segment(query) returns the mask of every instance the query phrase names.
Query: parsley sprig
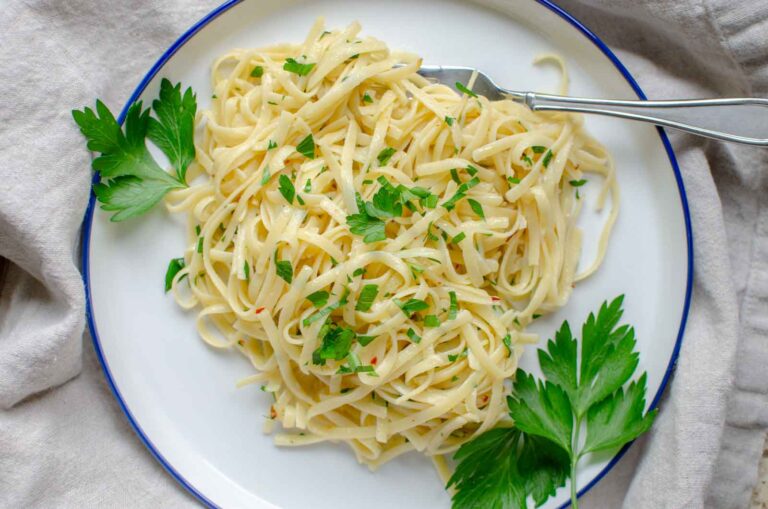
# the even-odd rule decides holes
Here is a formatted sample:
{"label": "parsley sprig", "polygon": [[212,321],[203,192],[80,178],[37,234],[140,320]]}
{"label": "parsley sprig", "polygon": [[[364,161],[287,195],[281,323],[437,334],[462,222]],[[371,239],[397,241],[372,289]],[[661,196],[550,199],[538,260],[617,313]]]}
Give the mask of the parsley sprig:
{"label": "parsley sprig", "polygon": [[[101,154],[93,160],[92,167],[100,173],[101,181],[93,186],[94,192],[104,210],[115,212],[110,220],[120,221],[145,213],[172,189],[186,187],[185,177],[187,169],[195,157],[193,136],[196,99],[190,87],[182,95],[180,83],[174,86],[166,79],[162,79],[159,96],[152,104],[152,108],[143,109],[141,101],[133,103],[128,109],[123,128],[117,122],[114,116],[104,103],[97,99],[95,111],[88,107],[72,111],[73,118],[86,138],[88,149]],[[146,138],[150,139],[168,158],[175,172],[175,177],[162,169],[149,152],[146,145]],[[154,110],[154,117],[149,115]]]}
{"label": "parsley sprig", "polygon": [[[582,327],[582,337],[580,343],[573,337],[568,321],[564,322],[546,348],[538,351],[539,361],[545,380],[536,381],[534,377],[519,369],[516,374],[512,395],[508,397],[508,407],[516,428],[492,430],[463,445],[455,455],[458,465],[448,484],[457,488],[452,502],[454,509],[487,507],[504,508],[526,508],[529,495],[538,507],[571,477],[571,503],[577,508],[576,473],[579,461],[585,454],[621,447],[649,429],[658,410],[645,411],[646,373],[630,382],[638,366],[634,329],[627,325],[618,325],[623,313],[623,295],[608,303],[603,303],[597,315],[591,313]],[[586,429],[586,437],[581,437],[582,426]]]}

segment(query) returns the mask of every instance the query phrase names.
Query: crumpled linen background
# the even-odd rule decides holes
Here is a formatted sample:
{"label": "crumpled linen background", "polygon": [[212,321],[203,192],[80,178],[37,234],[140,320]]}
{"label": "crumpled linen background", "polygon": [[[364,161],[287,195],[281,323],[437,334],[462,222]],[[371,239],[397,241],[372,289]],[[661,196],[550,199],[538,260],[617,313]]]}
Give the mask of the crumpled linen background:
{"label": "crumpled linen background", "polygon": [[[69,112],[101,98],[117,112],[148,68],[183,31],[217,5],[218,1],[30,0],[6,4],[0,12],[0,84],[0,255],[11,261],[0,290],[0,507],[194,507],[197,503],[167,475],[134,435],[108,388],[84,326],[84,296],[78,268],[80,224],[89,193],[89,156]],[[696,252],[693,304],[676,373],[663,401],[657,424],[583,500],[582,507],[675,508],[736,508],[748,505],[768,419],[768,150],[718,143],[671,132],[690,201]],[[651,98],[727,96],[768,96],[768,0],[563,0],[559,3],[610,44]],[[514,0],[476,0],[502,9],[514,4]]]}

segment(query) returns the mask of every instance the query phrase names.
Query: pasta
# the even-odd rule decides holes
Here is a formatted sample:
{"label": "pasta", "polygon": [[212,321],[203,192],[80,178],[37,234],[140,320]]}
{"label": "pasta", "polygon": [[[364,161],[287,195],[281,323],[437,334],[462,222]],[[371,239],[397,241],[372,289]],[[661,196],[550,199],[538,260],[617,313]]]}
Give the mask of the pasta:
{"label": "pasta", "polygon": [[[506,415],[507,380],[514,375],[523,346],[538,340],[524,329],[537,316],[565,305],[576,281],[594,271],[601,261],[618,203],[611,159],[605,149],[585,132],[578,115],[534,112],[510,100],[494,101],[432,83],[417,74],[422,60],[415,55],[390,51],[382,41],[361,36],[358,23],[329,32],[318,19],[302,44],[282,44],[260,49],[235,49],[220,57],[212,67],[213,99],[209,110],[198,113],[197,162],[189,169],[194,185],[169,193],[167,207],[189,217],[186,265],[174,278],[173,293],[183,309],[196,309],[200,337],[213,348],[236,349],[250,360],[256,372],[240,384],[258,384],[275,396],[268,423],[280,422],[277,445],[296,446],[328,440],[349,443],[360,461],[374,467],[413,449],[433,456],[449,453],[471,438],[497,425]],[[612,208],[594,264],[582,274],[576,274],[582,237],[576,223],[582,204],[577,191],[587,173],[603,176],[602,200],[612,192]]]}

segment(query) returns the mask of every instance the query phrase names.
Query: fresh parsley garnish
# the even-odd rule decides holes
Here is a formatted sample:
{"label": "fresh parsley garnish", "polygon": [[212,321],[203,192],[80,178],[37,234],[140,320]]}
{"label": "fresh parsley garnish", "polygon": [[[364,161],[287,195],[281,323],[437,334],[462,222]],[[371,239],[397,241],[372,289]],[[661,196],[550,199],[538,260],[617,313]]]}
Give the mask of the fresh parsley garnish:
{"label": "fresh parsley garnish", "polygon": [[[591,313],[582,327],[582,337],[580,343],[573,337],[568,322],[564,322],[546,348],[538,350],[540,366],[545,379],[537,382],[533,377],[518,368],[508,404],[516,429],[498,429],[490,431],[463,445],[455,456],[458,466],[448,485],[455,487],[457,491],[453,498],[453,509],[481,507],[527,507],[526,498],[531,494],[537,506],[543,504],[570,476],[572,505],[577,507],[575,478],[578,462],[585,454],[617,448],[633,440],[650,428],[656,415],[656,409],[645,413],[646,373],[631,382],[639,363],[633,327],[618,324],[623,314],[621,296],[609,303],[604,302],[596,316]],[[580,435],[584,423],[587,436],[581,440]],[[505,501],[505,505],[498,506],[498,501]],[[511,350],[505,337],[504,344]]]}
{"label": "fresh parsley garnish", "polygon": [[439,327],[441,323],[439,319],[436,315],[426,315],[424,318],[424,326],[430,328]]}
{"label": "fresh parsley garnish", "polygon": [[451,243],[456,245],[466,238],[466,233],[464,232],[460,232],[459,234],[455,236],[451,239]]}
{"label": "fresh parsley garnish", "polygon": [[547,149],[546,147],[542,146],[532,146],[531,148],[533,152],[537,154],[544,153]]}
{"label": "fresh parsley garnish", "polygon": [[587,180],[585,179],[582,179],[578,180],[570,180],[569,183],[572,187],[580,187],[587,183]]}
{"label": "fresh parsley garnish", "polygon": [[364,312],[369,311],[378,293],[379,289],[378,285],[374,284],[366,284],[362,289],[357,303],[355,307],[355,311],[362,311]]}
{"label": "fresh parsley garnish", "polygon": [[419,299],[412,298],[407,301],[403,303],[396,299],[394,301],[407,317],[409,317],[414,313],[421,311],[427,310],[429,308],[429,304],[423,300]]}
{"label": "fresh parsley garnish", "polygon": [[466,172],[471,176],[469,177],[474,177],[478,172],[479,170],[473,166],[472,165],[468,165],[466,169],[465,168]]}
{"label": "fresh parsley garnish", "polygon": [[476,93],[469,89],[463,84],[459,82],[456,82],[455,85],[456,89],[463,93],[468,95],[469,96],[476,98],[478,97]]}
{"label": "fresh parsley garnish", "polygon": [[294,73],[300,76],[306,76],[314,68],[315,64],[313,63],[307,63],[303,64],[298,62],[292,58],[287,58],[283,66],[283,69],[289,72]]}
{"label": "fresh parsley garnish", "polygon": [[314,307],[319,308],[323,307],[328,301],[329,297],[329,292],[321,290],[308,295],[306,298],[308,300],[312,303]]}
{"label": "fresh parsley garnish", "polygon": [[296,148],[297,151],[309,159],[315,159],[315,145],[313,137],[311,133],[299,142]]}
{"label": "fresh parsley garnish", "polygon": [[509,354],[512,355],[511,335],[510,334],[506,334],[502,339],[502,341],[504,345],[507,349]]}
{"label": "fresh parsley garnish", "polygon": [[276,274],[288,284],[292,283],[293,273],[293,268],[291,262],[287,260],[278,260],[277,257],[278,253],[276,249],[274,255],[274,259],[276,270]]}
{"label": "fresh parsley garnish", "polygon": [[337,374],[371,373],[375,373],[373,366],[369,365],[362,365],[358,356],[353,352],[351,351],[346,355],[347,365],[341,365],[337,371]]}
{"label": "fresh parsley garnish", "polygon": [[352,272],[352,276],[355,277],[363,275],[366,273],[366,268],[362,267],[361,267]]}
{"label": "fresh parsley garnish", "polygon": [[[129,106],[123,130],[110,111],[101,101],[97,100],[95,111],[89,108],[72,111],[73,118],[88,141],[87,145],[90,150],[101,153],[93,160],[92,167],[100,173],[102,181],[94,185],[93,191],[104,210],[115,212],[110,220],[120,221],[145,213],[172,189],[186,187],[185,177],[188,166],[194,160],[195,152],[193,135],[196,99],[190,87],[182,95],[180,83],[174,86],[166,79],[162,79],[159,97],[152,104],[155,116],[150,118],[150,109],[143,110],[141,101]],[[156,144],[168,158],[176,173],[176,179],[162,169],[148,151],[145,141],[146,137]]]}
{"label": "fresh parsley garnish", "polygon": [[456,184],[461,185],[462,181],[458,175],[458,170],[455,168],[451,168],[450,171],[451,178]]}
{"label": "fresh parsley garnish", "polygon": [[456,204],[460,199],[464,198],[469,190],[470,189],[480,183],[479,178],[474,177],[468,181],[461,184],[457,189],[454,195],[448,200],[441,205],[449,211],[454,208]]}
{"label": "fresh parsley garnish", "polygon": [[261,66],[255,66],[252,70],[250,74],[251,77],[255,77],[258,78],[262,77],[264,72],[264,68]]}
{"label": "fresh parsley garnish", "polygon": [[279,191],[289,204],[292,204],[296,193],[295,188],[288,176],[281,174],[278,180],[279,184]]}
{"label": "fresh parsley garnish", "polygon": [[352,234],[363,236],[364,243],[371,243],[384,240],[386,239],[385,223],[381,219],[368,215],[364,210],[356,214],[348,215],[346,220]]}
{"label": "fresh parsley garnish", "polygon": [[449,126],[453,126],[455,119],[454,117],[446,116],[445,116],[444,120],[447,125]]}
{"label": "fresh parsley garnish", "polygon": [[454,362],[461,358],[465,357],[469,354],[467,348],[464,348],[464,350],[458,354],[449,354],[447,357],[450,362]]}
{"label": "fresh parsley garnish", "polygon": [[308,178],[305,183],[303,190],[306,193],[310,193],[312,189],[312,184],[311,179]]}
{"label": "fresh parsley garnish", "polygon": [[244,261],[243,270],[244,276],[246,281],[250,281],[250,267],[247,261],[245,263]]}
{"label": "fresh parsley garnish", "polygon": [[548,150],[544,156],[543,159],[542,164],[546,169],[549,165],[553,156],[552,150]]}
{"label": "fresh parsley garnish", "polygon": [[527,155],[523,154],[521,157],[521,160],[525,162],[530,166],[533,166],[533,160]]}
{"label": "fresh parsley garnish", "polygon": [[391,147],[387,147],[382,149],[378,155],[377,160],[380,166],[385,166],[396,152],[396,149]]}
{"label": "fresh parsley garnish", "polygon": [[409,328],[406,333],[406,334],[410,340],[414,343],[419,343],[421,340],[421,336],[420,336],[416,333],[414,329],[410,328]]}
{"label": "fresh parsley garnish", "polygon": [[376,339],[377,336],[363,335],[358,335],[357,338],[357,342],[362,346],[366,346]]}
{"label": "fresh parsley garnish", "polygon": [[456,319],[458,312],[458,300],[455,291],[449,291],[449,313],[448,317],[450,321]]}
{"label": "fresh parsley garnish", "polygon": [[277,147],[277,142],[276,144],[273,140],[269,140],[267,150],[271,150]]}
{"label": "fresh parsley garnish", "polygon": [[312,358],[313,364],[320,365],[325,365],[327,360],[344,360],[350,352],[355,336],[355,332],[349,328],[339,326],[333,323],[324,324],[319,333],[319,337],[321,341],[320,347],[313,352]]}
{"label": "fresh parsley garnish", "polygon": [[370,95],[366,92],[363,96],[363,102],[368,103],[373,103],[373,100]]}
{"label": "fresh parsley garnish", "polygon": [[518,178],[509,176],[507,176],[507,180],[510,184],[511,185],[515,185],[520,183],[522,179]]}
{"label": "fresh parsley garnish", "polygon": [[483,219],[485,219],[485,216],[484,211],[482,206],[479,202],[475,200],[470,198],[468,202],[471,208],[475,213],[476,214]]}
{"label": "fresh parsley garnish", "polygon": [[[179,271],[185,267],[185,262],[184,258],[175,258],[170,260],[166,273],[165,278],[165,292],[171,291],[173,280]],[[187,275],[183,275],[180,279],[183,279]]]}

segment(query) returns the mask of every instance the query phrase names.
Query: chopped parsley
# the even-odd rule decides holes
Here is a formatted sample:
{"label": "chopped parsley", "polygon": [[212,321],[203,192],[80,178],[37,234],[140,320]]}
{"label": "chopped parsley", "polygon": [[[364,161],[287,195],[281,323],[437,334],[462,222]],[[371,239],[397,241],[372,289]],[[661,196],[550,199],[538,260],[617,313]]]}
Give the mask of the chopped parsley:
{"label": "chopped parsley", "polygon": [[355,311],[362,311],[364,312],[369,311],[378,293],[379,289],[378,285],[374,284],[366,284],[362,289],[357,303],[355,307]]}
{"label": "chopped parsley", "polygon": [[331,323],[325,325],[320,329],[319,336],[321,343],[320,347],[313,352],[312,357],[313,364],[320,365],[325,365],[327,360],[335,360],[340,361],[346,358],[350,352],[355,336],[355,332],[351,329]]}
{"label": "chopped parsley", "polygon": [[369,215],[364,211],[359,212],[361,213],[346,216],[346,220],[352,234],[363,236],[364,243],[370,243],[386,240],[385,222],[380,219]]}
{"label": "chopped parsley", "polygon": [[315,145],[313,137],[311,133],[310,133],[297,145],[296,150],[303,155],[309,159],[315,159]]}
{"label": "chopped parsley", "polygon": [[375,372],[373,366],[369,365],[362,365],[359,358],[354,352],[349,351],[346,357],[347,361],[347,365],[341,365],[337,371],[337,374],[371,373]]}
{"label": "chopped parsley", "polygon": [[531,148],[533,152],[537,154],[544,153],[547,149],[546,147],[542,146],[532,146]]}
{"label": "chopped parsley", "polygon": [[468,165],[466,169],[465,169],[470,176],[470,177],[474,177],[478,172],[478,169],[471,165]]}
{"label": "chopped parsley", "polygon": [[277,275],[287,283],[289,284],[292,283],[293,273],[293,269],[292,265],[290,261],[286,260],[279,261],[277,258],[277,250],[275,250],[274,257]]}
{"label": "chopped parsley", "polygon": [[480,183],[479,178],[473,177],[472,179],[466,182],[461,184],[458,188],[455,194],[448,200],[441,205],[449,211],[453,209],[458,201],[466,196],[466,193],[473,187]]}
{"label": "chopped parsley", "polygon": [[533,166],[533,162],[531,158],[528,156],[524,154],[521,156],[521,160],[525,162],[530,166]]}
{"label": "chopped parsley", "polygon": [[244,272],[245,279],[246,281],[250,281],[250,267],[248,263],[249,262],[244,262],[243,272]]}
{"label": "chopped parsley", "polygon": [[[172,287],[173,280],[179,271],[181,271],[185,266],[185,259],[180,257],[171,259],[168,266],[165,277],[165,292],[169,292]],[[180,280],[187,276],[183,275]]]}
{"label": "chopped parsley", "polygon": [[580,187],[587,183],[587,180],[585,179],[582,179],[578,180],[570,180],[569,183],[572,187]]}
{"label": "chopped parsley", "polygon": [[311,179],[308,178],[306,181],[304,186],[303,189],[304,192],[307,193],[311,192],[312,184]]}
{"label": "chopped parsley", "polygon": [[416,333],[414,329],[410,328],[409,328],[406,333],[406,334],[411,341],[415,343],[419,343],[421,340],[421,336],[420,336]]}
{"label": "chopped parsley", "polygon": [[476,98],[478,97],[476,93],[469,89],[463,84],[459,82],[456,82],[455,85],[456,89],[463,93],[468,95],[469,96]]}
{"label": "chopped parsley", "polygon": [[425,327],[431,327],[429,328],[439,327],[441,323],[439,319],[436,315],[426,315],[424,318],[424,323]]}
{"label": "chopped parsley", "polygon": [[300,76],[306,76],[312,70],[315,65],[314,63],[307,63],[303,64],[298,62],[292,58],[287,58],[283,66],[283,69],[289,72],[294,73]]}
{"label": "chopped parsley", "polygon": [[453,126],[455,119],[454,117],[446,116],[445,116],[444,120],[447,125],[449,126]]}
{"label": "chopped parsley", "polygon": [[482,206],[479,202],[475,200],[470,198],[468,202],[471,208],[475,213],[476,214],[483,219],[485,219],[485,216],[484,211]]}
{"label": "chopped parsley", "polygon": [[391,147],[387,147],[382,149],[378,155],[377,160],[380,166],[385,166],[396,152],[396,149]]}
{"label": "chopped parsley", "polygon": [[426,301],[419,299],[412,298],[407,301],[403,303],[396,299],[394,301],[396,305],[400,308],[407,317],[410,317],[414,313],[421,311],[427,310],[429,308],[429,304]]}
{"label": "chopped parsley", "polygon": [[456,319],[458,312],[458,303],[457,296],[455,291],[449,291],[449,298],[450,302],[448,318],[452,320]]}
{"label": "chopped parsley", "polygon": [[461,358],[466,357],[468,354],[468,349],[465,347],[463,351],[461,353],[457,354],[450,354],[448,355],[448,359],[450,362],[454,362]]}
{"label": "chopped parsley", "polygon": [[550,163],[553,156],[552,150],[548,150],[543,158],[542,162],[544,167],[547,168]]}
{"label": "chopped parsley", "polygon": [[262,77],[264,72],[264,68],[261,66],[255,66],[252,70],[250,74],[251,77],[255,77],[258,78]]}
{"label": "chopped parsley", "polygon": [[510,334],[506,334],[502,339],[502,341],[504,345],[507,349],[510,356],[512,355],[511,335]]}
{"label": "chopped parsley", "polygon": [[373,103],[373,100],[370,95],[366,92],[363,96],[363,102],[368,103]]}
{"label": "chopped parsley", "polygon": [[377,336],[363,335],[358,335],[357,338],[357,342],[362,346],[366,346],[376,339]]}
{"label": "chopped parsley", "polygon": [[515,185],[520,183],[521,181],[521,179],[516,177],[507,176],[507,180],[510,184],[511,185]]}
{"label": "chopped parsley", "polygon": [[267,150],[271,150],[277,147],[277,145],[274,141],[270,140],[269,139]]}
{"label": "chopped parsley", "polygon": [[360,267],[353,272],[353,277],[355,277],[363,275],[366,273],[366,269],[364,267]]}
{"label": "chopped parsley", "polygon": [[312,303],[314,307],[319,308],[323,307],[327,302],[329,298],[329,292],[321,290],[312,293],[305,298]]}
{"label": "chopped parsley", "polygon": [[261,181],[261,185],[263,186],[267,184],[271,177],[269,167],[265,167],[263,171],[263,173]]}
{"label": "chopped parsley", "polygon": [[458,173],[456,168],[452,168],[450,169],[450,173],[452,180],[457,183],[455,184],[461,185],[462,183],[461,179],[459,178]]}
{"label": "chopped parsley", "polygon": [[466,236],[465,232],[460,232],[459,234],[455,236],[451,239],[451,243],[456,245],[466,238]]}
{"label": "chopped parsley", "polygon": [[294,198],[296,194],[295,188],[293,184],[289,178],[285,175],[281,174],[279,178],[279,191],[289,204],[292,204]]}

